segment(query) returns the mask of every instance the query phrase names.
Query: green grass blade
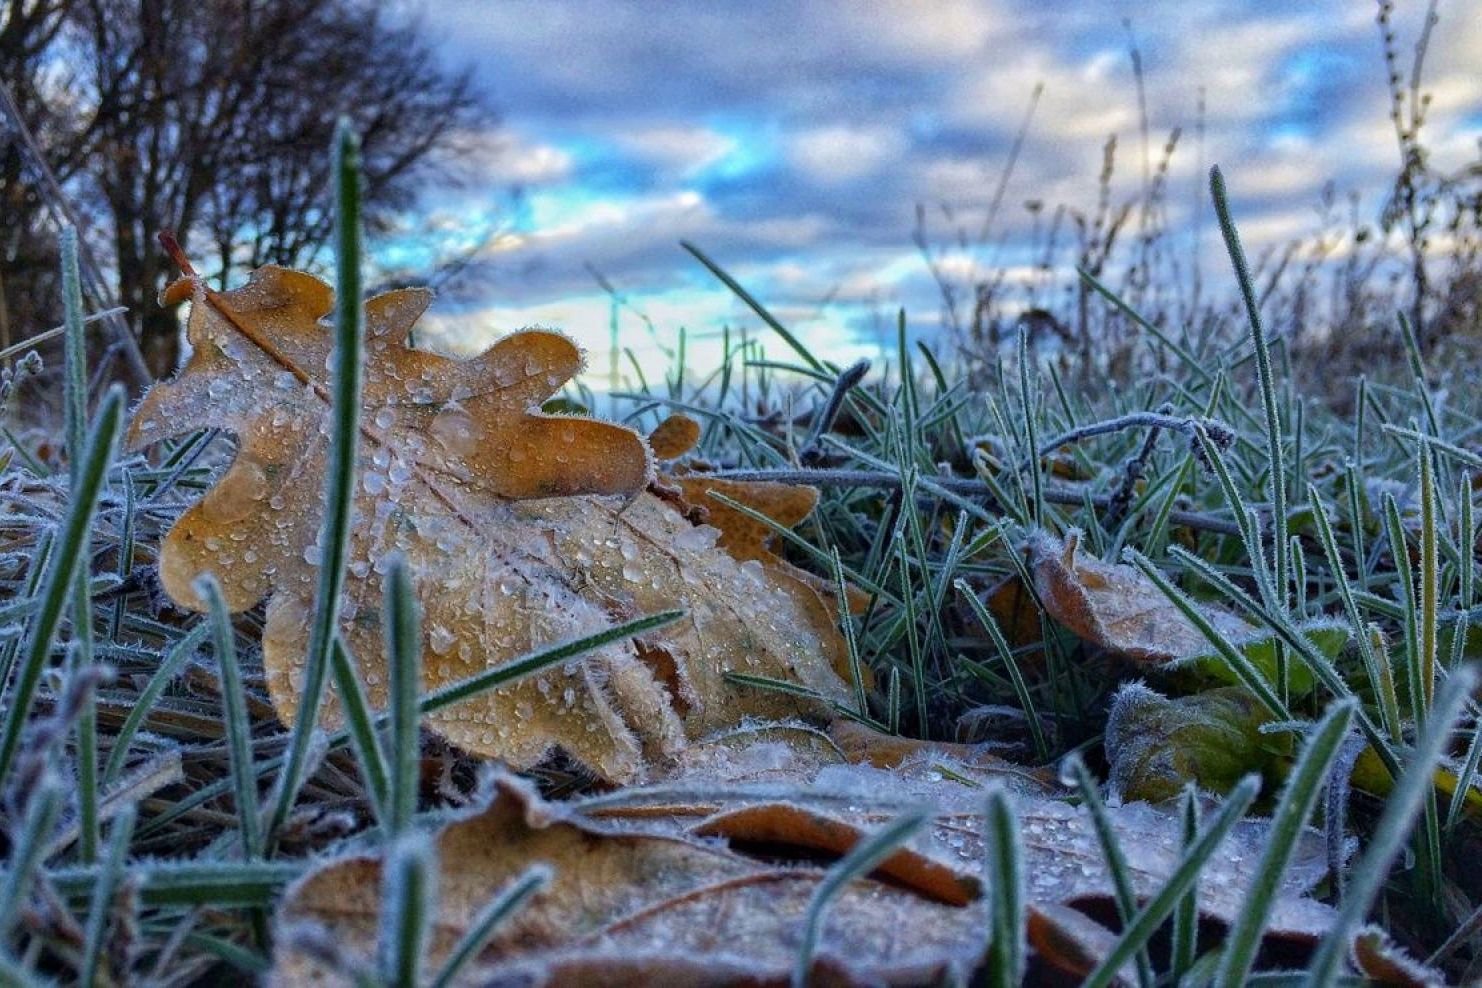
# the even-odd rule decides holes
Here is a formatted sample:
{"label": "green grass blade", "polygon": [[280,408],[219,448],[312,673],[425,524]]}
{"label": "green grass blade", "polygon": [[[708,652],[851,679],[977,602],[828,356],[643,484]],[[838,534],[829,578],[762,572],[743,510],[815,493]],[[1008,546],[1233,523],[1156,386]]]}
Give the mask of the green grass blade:
{"label": "green grass blade", "polygon": [[1208,828],[1188,850],[1163,887],[1143,908],[1125,929],[1112,948],[1084,982],[1085,988],[1103,988],[1112,983],[1121,967],[1143,947],[1198,879],[1201,871],[1229,832],[1242,817],[1259,791],[1259,780],[1249,775],[1233,788]]}
{"label": "green grass blade", "polygon": [[[420,702],[421,712],[425,715],[473,698],[498,687],[539,672],[555,664],[577,658],[589,651],[665,626],[683,618],[686,612],[675,610],[639,618],[592,635],[577,638],[542,649],[423,696]],[[228,781],[224,780],[203,786],[178,801],[168,809],[152,817],[141,826],[141,836],[158,832],[190,812],[225,794],[229,788]],[[260,775],[279,771],[284,763],[284,755],[258,761],[254,770]],[[350,742],[349,732],[342,731],[330,736],[328,746],[332,750]],[[380,715],[376,721],[377,728],[389,723],[389,715]]]}
{"label": "green grass blade", "polygon": [[479,695],[489,690],[615,642],[622,641],[671,624],[685,617],[686,611],[670,610],[635,619],[598,633],[553,646],[514,660],[425,695],[420,702],[421,713],[427,714]]}
{"label": "green grass blade", "polygon": [[1038,440],[1037,421],[1036,391],[1029,367],[1029,350],[1027,330],[1020,328],[1018,347],[1018,362],[1022,419],[1025,429],[1025,443],[1029,464],[1032,496],[1030,503],[1032,520],[1035,526],[1042,526],[1044,522],[1044,486]]}
{"label": "green grass blade", "polygon": [[[1196,961],[1198,929],[1198,884],[1196,880],[1180,900],[1173,913],[1171,954],[1169,963],[1170,973],[1175,983],[1183,983],[1181,979],[1194,967]],[[1194,784],[1186,784],[1181,801],[1182,848],[1185,855],[1197,839],[1199,827],[1199,808],[1197,791]]]}
{"label": "green grass blade", "polygon": [[840,627],[843,631],[850,673],[852,691],[855,699],[856,713],[862,718],[869,718],[869,711],[864,680],[863,665],[854,620],[849,607],[849,585],[846,580],[838,550],[835,546],[831,551],[832,567],[837,596],[837,606]]}
{"label": "green grass blade", "polygon": [[[1079,753],[1072,752],[1064,761],[1062,772],[1073,777],[1082,800],[1082,805],[1090,815],[1112,884],[1117,911],[1124,929],[1134,919],[1137,909],[1137,902],[1126,857],[1117,838],[1115,828],[1107,812],[1096,784]],[[1151,961],[1145,947],[1137,951],[1136,962],[1139,985],[1148,988],[1155,982]]]}
{"label": "green grass blade", "polygon": [[1270,354],[1254,286],[1238,233],[1231,216],[1223,176],[1216,166],[1210,172],[1210,187],[1219,224],[1237,279],[1246,310],[1256,362],[1265,423],[1268,462],[1269,492],[1272,505],[1272,537],[1274,556],[1274,583],[1280,608],[1284,610],[1289,595],[1287,494],[1280,421]]}
{"label": "green grass blade", "polygon": [[526,870],[484,907],[469,925],[430,984],[430,988],[451,988],[464,968],[482,951],[501,923],[514,914],[532,897],[549,883],[553,873],[547,865],[536,864]]}
{"label": "green grass blade", "polygon": [[196,590],[207,601],[217,662],[221,679],[221,697],[224,709],[230,768],[244,861],[260,859],[263,850],[257,785],[251,746],[251,723],[247,712],[245,691],[235,645],[235,634],[219,584],[214,575],[208,573],[197,580]]}
{"label": "green grass blade", "polygon": [[386,827],[389,819],[390,779],[385,757],[376,732],[376,718],[366,697],[355,661],[342,637],[336,634],[331,660],[336,690],[345,714],[345,733],[354,749],[359,767],[366,782],[368,796],[378,819]]}
{"label": "green grass blade", "polygon": [[19,913],[24,906],[33,880],[36,876],[45,850],[51,838],[61,808],[61,786],[55,775],[48,771],[44,773],[31,792],[19,834],[11,848],[4,871],[0,875],[0,941],[6,940],[19,918]]}
{"label": "green grass blade", "polygon": [[408,831],[416,811],[420,776],[419,712],[418,699],[422,676],[422,652],[418,610],[412,581],[405,559],[396,554],[389,559],[385,582],[385,630],[390,689],[390,722],[388,760],[391,768],[389,798],[388,837]]}
{"label": "green grass blade", "polygon": [[64,316],[64,429],[69,465],[69,479],[74,489],[80,480],[84,458],[84,446],[87,421],[87,380],[85,327],[79,269],[78,236],[75,228],[67,227],[62,230],[60,238]]}
{"label": "green grass blade", "polygon": [[1332,983],[1346,954],[1353,931],[1362,922],[1401,850],[1426,793],[1433,792],[1433,773],[1442,758],[1454,721],[1477,682],[1476,670],[1466,666],[1451,674],[1437,695],[1435,705],[1402,772],[1398,778],[1363,855],[1352,870],[1338,916],[1312,958],[1305,983],[1314,988]]}
{"label": "green grass blade", "polygon": [[268,832],[275,835],[287,819],[302,784],[302,773],[319,713],[337,627],[352,518],[363,370],[364,314],[362,303],[360,196],[360,143],[348,120],[342,119],[336,131],[333,168],[336,184],[335,221],[336,290],[330,433],[323,522],[319,539],[320,551],[314,613],[301,693]]}
{"label": "green grass blade", "polygon": [[1240,912],[1226,937],[1222,961],[1214,980],[1215,988],[1238,988],[1246,983],[1264,934],[1270,907],[1278,892],[1299,838],[1313,811],[1329,770],[1348,732],[1356,705],[1355,701],[1347,700],[1333,705],[1312,731],[1289,776],[1271,821],[1262,856]]}
{"label": "green grass blade", "polygon": [[849,883],[871,872],[928,822],[929,817],[925,811],[914,811],[900,816],[860,841],[826,872],[810,900],[805,919],[804,933],[795,960],[791,981],[793,988],[807,988],[814,957],[822,934],[825,914],[830,901]]}
{"label": "green grass blade", "polygon": [[986,983],[994,988],[1014,988],[1022,983],[1026,962],[1025,933],[1026,927],[1025,877],[1016,816],[1007,793],[1000,786],[993,786],[987,794],[985,821],[985,885],[990,891],[990,943],[985,965]]}
{"label": "green grass blade", "polygon": [[379,964],[382,981],[385,985],[412,986],[420,984],[423,959],[437,912],[437,879],[438,865],[435,844],[423,834],[403,834],[393,842],[382,866],[381,912],[379,936]]}
{"label": "green grass blade", "polygon": [[775,332],[815,371],[829,373],[828,368],[820,361],[756,299],[715,262],[690,242],[681,240],[680,245],[693,256],[745,304],[770,328]]}
{"label": "green grass blade", "polygon": [[126,761],[130,744],[147,718],[157,699],[187,661],[212,633],[212,624],[203,620],[165,651],[154,673],[135,699],[124,722],[115,738],[103,775],[104,785],[116,781]]}
{"label": "green grass blade", "polygon": [[1049,749],[1033,699],[1012,650],[993,616],[964,580],[958,579],[954,584],[959,593],[968,603],[979,623],[988,634],[1006,668],[1014,691],[1026,716],[1037,758],[1043,763],[1049,759]]}
{"label": "green grass blade", "polygon": [[49,558],[38,610],[31,621],[18,672],[5,702],[3,731],[0,735],[0,787],[8,783],[11,770],[37,688],[51,652],[56,634],[78,571],[88,557],[86,549],[98,502],[120,433],[124,401],[123,389],[115,385],[107,393],[85,444],[84,469],[69,502],[59,538]]}
{"label": "green grass blade", "polygon": [[[138,863],[131,869],[130,882],[136,884],[141,904],[148,907],[176,906],[230,908],[273,906],[284,886],[303,875],[303,861],[262,861],[256,862],[184,861]],[[100,867],[94,866],[53,869],[48,876],[58,893],[68,900],[87,901],[98,884]]]}
{"label": "green grass blade", "polygon": [[1246,657],[1236,645],[1228,640],[1210,621],[1200,608],[1170,582],[1152,562],[1136,550],[1130,548],[1123,550],[1127,561],[1138,568],[1167,598],[1173,605],[1201,631],[1244,686],[1258,698],[1276,720],[1285,721],[1293,719],[1286,706],[1276,694],[1265,676]]}
{"label": "green grass blade", "polygon": [[88,988],[97,983],[114,897],[126,867],[136,819],[134,807],[127,807],[113,819],[109,851],[94,891],[85,933],[85,943],[80,973],[82,985]]}
{"label": "green grass blade", "polygon": [[[1359,652],[1371,685],[1377,695],[1381,694],[1381,684],[1385,678],[1379,667],[1379,658],[1372,645],[1352,587],[1347,577],[1335,535],[1326,509],[1314,485],[1308,484],[1308,492],[1316,529],[1328,563],[1328,575],[1335,583],[1359,645]],[[1401,729],[1397,710],[1391,711],[1387,704],[1379,704],[1382,722],[1392,738],[1399,738]]]}

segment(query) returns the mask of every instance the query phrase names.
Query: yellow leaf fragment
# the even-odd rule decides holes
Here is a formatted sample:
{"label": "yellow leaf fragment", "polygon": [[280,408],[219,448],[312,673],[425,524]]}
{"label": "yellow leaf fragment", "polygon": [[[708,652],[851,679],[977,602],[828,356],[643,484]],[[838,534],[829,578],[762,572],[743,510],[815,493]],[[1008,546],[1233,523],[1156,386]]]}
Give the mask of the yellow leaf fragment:
{"label": "yellow leaf fragment", "polygon": [[[643,614],[682,607],[687,619],[635,642],[623,642],[427,717],[426,725],[470,752],[529,767],[558,747],[610,780],[634,780],[676,756],[690,740],[753,717],[777,719],[820,711],[808,699],[730,685],[727,670],[798,683],[829,700],[848,696],[828,657],[839,649],[837,630],[817,619],[817,601],[719,549],[671,506],[645,491],[653,473],[645,440],[626,428],[584,417],[541,414],[538,406],[581,367],[581,352],[561,334],[533,329],[505,337],[480,356],[460,361],[409,346],[409,332],[431,300],[428,291],[405,289],[366,303],[366,362],[353,526],[341,626],[374,707],[388,702],[382,632],[381,562],[393,551],[407,557],[422,608],[424,691],[435,690],[546,645],[599,631]],[[270,694],[281,719],[289,723],[297,709],[317,573],[327,441],[330,288],[310,275],[269,266],[233,292],[215,293],[191,278],[190,361],[174,380],[153,387],[135,413],[129,440],[135,448],[188,429],[214,425],[238,437],[238,454],[210,491],[182,515],[161,546],[160,575],[168,594],[183,606],[202,609],[192,584],[202,573],[215,572],[230,608],[240,611],[268,598],[263,649]],[[331,691],[320,715],[324,726],[338,725],[341,715]]]}

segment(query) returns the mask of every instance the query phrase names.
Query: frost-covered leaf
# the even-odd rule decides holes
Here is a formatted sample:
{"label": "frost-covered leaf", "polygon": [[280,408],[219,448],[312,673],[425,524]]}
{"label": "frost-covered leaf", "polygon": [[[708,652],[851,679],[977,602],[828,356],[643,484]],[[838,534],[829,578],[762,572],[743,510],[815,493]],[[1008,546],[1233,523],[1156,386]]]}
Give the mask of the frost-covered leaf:
{"label": "frost-covered leaf", "polygon": [[[1161,664],[1208,654],[1213,650],[1204,634],[1165,597],[1158,587],[1130,565],[1101,563],[1080,553],[1080,532],[1073,530],[1061,541],[1041,532],[1031,537],[1025,544],[1037,591],[1048,613],[1080,637],[1145,664]],[[1214,626],[1234,642],[1247,641],[1258,629],[1223,608],[1207,605],[1202,610]]]}
{"label": "frost-covered leaf", "polygon": [[[708,767],[662,786],[639,787],[565,804],[543,803],[525,783],[502,776],[491,808],[446,827],[439,836],[441,901],[431,962],[436,965],[481,907],[535,861],[550,863],[557,877],[496,933],[466,983],[560,984],[617,957],[619,983],[637,983],[646,972],[656,983],[731,984],[742,970],[756,983],[786,983],[803,931],[808,904],[829,863],[904,811],[927,807],[932,823],[887,857],[873,876],[848,884],[830,906],[812,975],[836,984],[914,984],[964,980],[981,960],[988,935],[984,833],[985,784],[1008,779],[1018,818],[1035,964],[1083,974],[1086,960],[1103,953],[1108,936],[1090,917],[1111,914],[1112,888],[1089,815],[1042,785],[959,759],[956,751],[923,747],[887,771],[776,736],[748,745],[719,744]],[[320,925],[353,956],[373,956],[380,862],[365,855],[324,864],[290,891],[278,913],[279,926]],[[1144,899],[1160,889],[1179,861],[1182,829],[1177,818],[1143,803],[1108,809],[1125,853],[1135,894]],[[1322,836],[1307,832],[1271,910],[1269,935],[1307,948],[1330,926],[1334,912],[1305,894],[1326,871]],[[1205,919],[1229,924],[1244,901],[1268,831],[1263,820],[1239,823],[1207,866],[1200,882],[1200,908]],[[276,958],[278,983],[342,982],[305,954],[286,949]],[[767,782],[741,782],[759,761],[775,767]]]}
{"label": "frost-covered leaf", "polygon": [[1105,731],[1105,749],[1110,768],[1110,788],[1124,799],[1159,802],[1176,797],[1190,781],[1203,790],[1226,794],[1249,772],[1260,772],[1270,781],[1279,778],[1281,764],[1290,760],[1293,745],[1291,733],[1267,734],[1260,729],[1272,717],[1251,692],[1239,687],[1214,689],[1184,697],[1166,697],[1138,682],[1123,685],[1112,701]]}
{"label": "frost-covered leaf", "polygon": [[690,451],[698,442],[701,436],[701,426],[695,419],[683,414],[673,414],[661,422],[650,434],[648,438],[651,449],[655,458],[662,461],[673,460]]}
{"label": "frost-covered leaf", "polygon": [[[1229,683],[1239,681],[1202,631],[1135,567],[1124,564],[1106,564],[1080,553],[1080,531],[1072,530],[1060,541],[1041,531],[1028,539],[1025,547],[1037,591],[1048,614],[1079,636],[1097,645],[1147,665],[1190,667]],[[1276,639],[1273,633],[1215,604],[1201,601],[1199,611],[1257,669],[1273,682],[1277,679]],[[1327,619],[1304,624],[1300,629],[1317,650],[1332,659],[1349,639],[1346,625]],[[1287,690],[1299,696],[1313,689],[1314,677],[1303,662],[1288,662]]]}
{"label": "frost-covered leaf", "polygon": [[1384,930],[1374,926],[1368,926],[1361,929],[1353,940],[1351,953],[1354,965],[1371,983],[1399,988],[1429,988],[1446,984],[1446,980],[1439,972],[1408,955]]}
{"label": "frost-covered leaf", "polygon": [[[676,625],[429,716],[426,724],[462,748],[527,767],[557,745],[610,780],[631,780],[682,750],[688,740],[754,717],[781,718],[814,710],[808,699],[730,685],[727,670],[799,683],[826,699],[848,699],[828,657],[839,650],[838,634],[814,598],[773,580],[759,563],[738,560],[646,487],[653,475],[644,439],[622,427],[585,418],[541,414],[538,406],[581,367],[581,351],[559,333],[535,330],[508,335],[479,357],[462,361],[410,347],[409,331],[431,300],[428,291],[406,290],[379,296],[366,304],[367,349],[355,513],[341,630],[358,659],[372,704],[386,703],[379,565],[393,549],[404,553],[416,578],[423,615],[425,691],[449,684],[545,644],[600,630],[626,619],[679,606],[689,615]],[[195,278],[177,284],[192,293],[190,361],[175,379],[152,389],[136,412],[130,440],[136,446],[185,430],[214,425],[238,436],[239,450],[227,473],[175,525],[160,550],[160,575],[168,593],[183,606],[201,608],[192,584],[203,571],[215,572],[231,609],[243,610],[268,597],[263,647],[270,694],[281,718],[290,721],[297,707],[315,583],[327,447],[329,332],[320,321],[332,308],[330,287],[305,274],[269,266],[236,291],[216,294]],[[321,716],[327,726],[341,716],[331,693]]]}

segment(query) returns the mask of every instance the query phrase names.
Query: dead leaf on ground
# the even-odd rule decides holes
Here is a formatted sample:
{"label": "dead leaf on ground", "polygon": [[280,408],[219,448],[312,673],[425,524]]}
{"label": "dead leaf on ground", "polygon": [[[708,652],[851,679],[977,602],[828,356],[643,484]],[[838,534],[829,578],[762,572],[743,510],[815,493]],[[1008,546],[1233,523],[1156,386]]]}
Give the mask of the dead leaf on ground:
{"label": "dead leaf on ground", "polygon": [[[847,885],[829,907],[813,975],[831,984],[918,984],[966,977],[981,960],[987,925],[983,839],[984,785],[997,780],[1009,785],[1017,810],[1035,962],[1074,975],[1115,937],[1094,918],[1112,914],[1111,886],[1088,815],[1035,782],[959,761],[952,750],[920,749],[887,771],[819,756],[800,757],[792,776],[759,783],[726,782],[725,758],[749,767],[756,759],[743,747],[722,746],[713,775],[697,775],[561,805],[545,803],[522,781],[502,776],[490,809],[446,827],[439,835],[441,899],[430,963],[437,965],[480,908],[534,861],[549,862],[557,876],[496,934],[465,983],[498,983],[519,973],[535,984],[562,984],[617,957],[619,983],[786,984],[801,936],[808,903],[829,862],[906,809],[930,807],[931,824],[891,856],[873,876]],[[371,855],[324,864],[291,890],[278,912],[280,929],[305,923],[322,925],[348,955],[367,961],[375,955],[380,863]],[[1143,803],[1109,808],[1139,898],[1156,893],[1177,865],[1181,843],[1178,819]],[[1308,949],[1331,924],[1334,912],[1305,894],[1326,872],[1322,836],[1306,833],[1271,911],[1269,936]],[[1267,822],[1243,821],[1227,838],[1200,878],[1200,907],[1205,920],[1228,924],[1244,901],[1266,838]],[[278,984],[344,983],[309,956],[284,949],[278,954],[275,979]]]}
{"label": "dead leaf on ground", "polygon": [[[1025,548],[1037,592],[1047,613],[1085,640],[1148,666],[1187,669],[1230,683],[1239,681],[1199,627],[1177,608],[1152,581],[1131,565],[1103,563],[1080,552],[1080,532],[1072,528],[1061,541],[1041,531],[1026,539]],[[1198,602],[1200,614],[1273,683],[1277,680],[1276,638],[1272,632],[1247,621],[1215,603]],[[1349,636],[1347,624],[1327,618],[1303,623],[1299,628],[1316,649],[1331,659],[1342,649]],[[1288,663],[1287,691],[1300,696],[1313,688],[1316,681],[1305,663],[1295,661]]]}
{"label": "dead leaf on ground", "polygon": [[1242,687],[1217,688],[1182,697],[1166,697],[1140,682],[1123,685],[1112,699],[1105,730],[1105,751],[1110,768],[1109,787],[1122,798],[1156,803],[1177,797],[1191,781],[1201,790],[1226,794],[1249,772],[1261,772],[1270,792],[1292,759],[1295,742],[1291,733],[1266,733],[1261,728],[1274,719],[1252,693]]}
{"label": "dead leaf on ground", "polygon": [[[1131,565],[1103,563],[1080,553],[1080,531],[1070,530],[1062,541],[1040,531],[1025,543],[1037,591],[1048,614],[1082,638],[1140,662],[1157,665],[1210,654],[1213,649],[1205,635],[1171,603],[1158,587]],[[1251,638],[1260,630],[1223,608],[1206,604],[1200,608],[1216,629],[1237,643]]]}
{"label": "dead leaf on ground", "polygon": [[1366,926],[1353,938],[1351,954],[1354,965],[1370,983],[1398,988],[1427,988],[1446,984],[1446,980],[1441,973],[1412,957],[1396,944],[1386,931],[1376,926]]}
{"label": "dead leaf on ground", "polygon": [[658,425],[649,435],[648,440],[654,456],[657,460],[666,461],[675,459],[690,451],[699,441],[702,429],[699,422],[681,412],[669,416]]}
{"label": "dead leaf on ground", "polygon": [[[408,332],[430,302],[430,292],[404,289],[366,303],[367,347],[358,484],[342,624],[374,706],[387,702],[381,623],[381,560],[394,549],[404,553],[417,580],[425,634],[423,690],[434,690],[546,644],[594,632],[640,615],[677,607],[689,612],[685,621],[427,717],[427,726],[471,752],[529,767],[556,745],[610,780],[633,780],[677,754],[691,740],[755,717],[778,719],[819,710],[806,698],[736,686],[724,680],[727,670],[798,683],[828,700],[847,701],[848,693],[826,657],[842,648],[836,628],[813,597],[773,579],[759,562],[738,560],[645,488],[652,475],[648,446],[631,430],[586,418],[544,415],[534,410],[581,367],[581,351],[559,333],[531,329],[505,337],[479,357],[460,361],[409,346]],[[332,310],[332,290],[310,275],[268,266],[235,291],[217,294],[190,277],[171,291],[191,293],[190,361],[174,380],[153,387],[136,412],[130,435],[134,448],[188,429],[214,425],[238,436],[239,449],[228,471],[178,521],[160,549],[160,577],[173,600],[200,610],[192,582],[214,571],[234,612],[268,598],[263,647],[269,690],[281,719],[291,721],[299,701],[318,559],[328,428],[326,373],[333,336],[321,320]],[[331,690],[321,717],[327,727],[341,718]]]}

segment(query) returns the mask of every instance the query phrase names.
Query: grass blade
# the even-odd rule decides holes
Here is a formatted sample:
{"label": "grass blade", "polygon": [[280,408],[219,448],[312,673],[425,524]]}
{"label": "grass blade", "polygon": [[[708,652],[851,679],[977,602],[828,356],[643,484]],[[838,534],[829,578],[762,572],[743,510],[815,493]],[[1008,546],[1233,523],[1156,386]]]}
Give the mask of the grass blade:
{"label": "grass blade", "polygon": [[[1196,880],[1174,909],[1170,966],[1170,973],[1175,983],[1183,983],[1181,979],[1192,969],[1196,961],[1198,929],[1198,885]],[[1199,807],[1196,787],[1191,783],[1186,785],[1181,801],[1182,847],[1185,855],[1198,838]]]}
{"label": "grass blade", "polygon": [[390,722],[388,760],[390,764],[389,812],[387,816],[388,836],[393,837],[408,831],[416,810],[420,771],[419,722],[418,698],[422,676],[419,618],[414,588],[405,559],[397,554],[389,559],[385,583],[385,604],[386,652],[389,664],[390,698]]}
{"label": "grass blade", "polygon": [[376,719],[365,695],[355,661],[342,637],[336,634],[331,659],[337,693],[345,713],[345,732],[356,754],[358,764],[365,779],[370,800],[378,818],[384,826],[388,825],[390,789],[389,773],[375,727]]}
{"label": "grass blade", "polygon": [[181,668],[212,633],[212,625],[208,620],[195,625],[185,636],[173,643],[163,655],[154,673],[134,701],[125,720],[114,739],[103,776],[104,784],[109,784],[117,779],[126,761],[130,744],[149,714],[159,696],[178,673]]}
{"label": "grass blade", "polygon": [[1221,964],[1214,979],[1215,988],[1237,988],[1246,983],[1262,940],[1270,906],[1278,892],[1299,838],[1313,811],[1329,770],[1348,732],[1356,705],[1354,700],[1346,700],[1333,705],[1311,733],[1291,772],[1272,818],[1265,848],[1243,906],[1226,938]]}
{"label": "grass blade", "polygon": [[112,824],[109,852],[94,892],[88,918],[82,964],[80,968],[81,983],[88,988],[98,981],[103,948],[114,897],[125,869],[136,820],[135,809],[129,806],[115,817]]}
{"label": "grass blade", "polygon": [[61,787],[55,775],[48,771],[39,779],[30,795],[20,832],[11,848],[4,872],[0,876],[0,941],[5,940],[19,918],[19,913],[24,904],[57,820],[61,804]]}
{"label": "grass blade", "polygon": [[1084,982],[1085,988],[1104,988],[1114,980],[1121,967],[1143,947],[1198,879],[1200,873],[1224,838],[1241,818],[1259,791],[1259,780],[1249,775],[1232,789],[1210,826],[1190,848],[1163,887],[1143,908],[1126,928],[1113,947]]}
{"label": "grass blade", "polygon": [[1049,750],[1032,697],[1012,650],[993,616],[963,579],[958,579],[953,583],[959,593],[968,603],[979,623],[988,634],[1006,667],[1013,689],[1026,716],[1037,758],[1042,762],[1049,759]]}
{"label": "grass blade", "polygon": [[433,921],[437,913],[436,886],[438,865],[435,845],[423,834],[403,834],[393,843],[383,865],[382,896],[379,941],[381,979],[387,985],[414,986],[421,983],[420,973]]}
{"label": "grass blade", "polygon": [[923,811],[915,811],[902,815],[860,841],[826,872],[810,900],[805,920],[805,928],[792,973],[792,988],[807,988],[814,955],[822,934],[824,917],[828,904],[850,882],[871,872],[903,843],[926,824],[929,815]]}
{"label": "grass blade", "polygon": [[363,370],[364,314],[361,300],[360,143],[348,120],[342,119],[336,131],[333,170],[336,181],[335,226],[336,283],[330,438],[326,474],[326,489],[314,614],[301,694],[268,833],[275,834],[285,823],[302,784],[303,769],[318,715],[337,627],[352,516]]}
{"label": "grass blade", "polygon": [[1210,172],[1210,187],[1218,220],[1245,305],[1256,362],[1264,415],[1267,447],[1269,490],[1272,506],[1275,599],[1284,611],[1290,593],[1288,562],[1288,531],[1286,474],[1283,468],[1281,426],[1269,349],[1254,287],[1239,236],[1231,216],[1223,175],[1217,166]]}
{"label": "grass blade", "polygon": [[478,914],[449,954],[441,969],[431,982],[430,988],[450,988],[456,981],[463,968],[476,957],[503,921],[514,914],[533,896],[549,883],[553,874],[548,866],[538,864],[529,868],[497,896]]}
{"label": "grass blade", "polygon": [[1476,671],[1469,667],[1454,671],[1438,693],[1430,720],[1424,727],[1412,753],[1388,798],[1384,809],[1363,856],[1352,870],[1339,915],[1311,959],[1305,984],[1314,988],[1333,983],[1353,932],[1363,920],[1401,850],[1426,793],[1433,792],[1433,773],[1442,756],[1453,724],[1477,681]]}
{"label": "grass blade", "polygon": [[1014,988],[1022,982],[1026,961],[1025,933],[1026,925],[1026,909],[1022,855],[1016,818],[1008,794],[1000,787],[994,786],[988,793],[986,802],[985,837],[986,887],[990,889],[991,940],[986,962],[987,984],[996,988]]}
{"label": "grass blade", "polygon": [[244,688],[234,640],[235,634],[219,584],[214,575],[208,573],[198,580],[196,589],[207,602],[221,681],[221,695],[225,716],[230,768],[244,861],[254,861],[261,857],[262,838],[259,814],[259,798],[251,746],[251,724],[247,712]]}
{"label": "grass blade", "polygon": [[681,240],[680,245],[693,256],[745,304],[769,327],[775,332],[815,371],[827,373],[829,369],[821,362],[757,300],[725,271],[692,243]]}
{"label": "grass blade", "polygon": [[4,724],[0,739],[0,787],[7,783],[36,691],[49,656],[75,577],[87,556],[85,549],[105,479],[120,433],[124,400],[123,390],[115,384],[107,393],[85,444],[84,469],[69,502],[59,538],[49,558],[38,609],[30,625],[18,673],[5,700]]}
{"label": "grass blade", "polygon": [[[1131,879],[1127,861],[1095,782],[1079,754],[1074,752],[1065,759],[1063,771],[1073,777],[1085,808],[1091,817],[1105,863],[1112,882],[1115,901],[1120,920],[1124,927],[1131,923],[1137,911],[1137,902]],[[1149,988],[1154,982],[1152,965],[1145,947],[1137,952],[1137,968],[1139,984],[1144,988]]]}

